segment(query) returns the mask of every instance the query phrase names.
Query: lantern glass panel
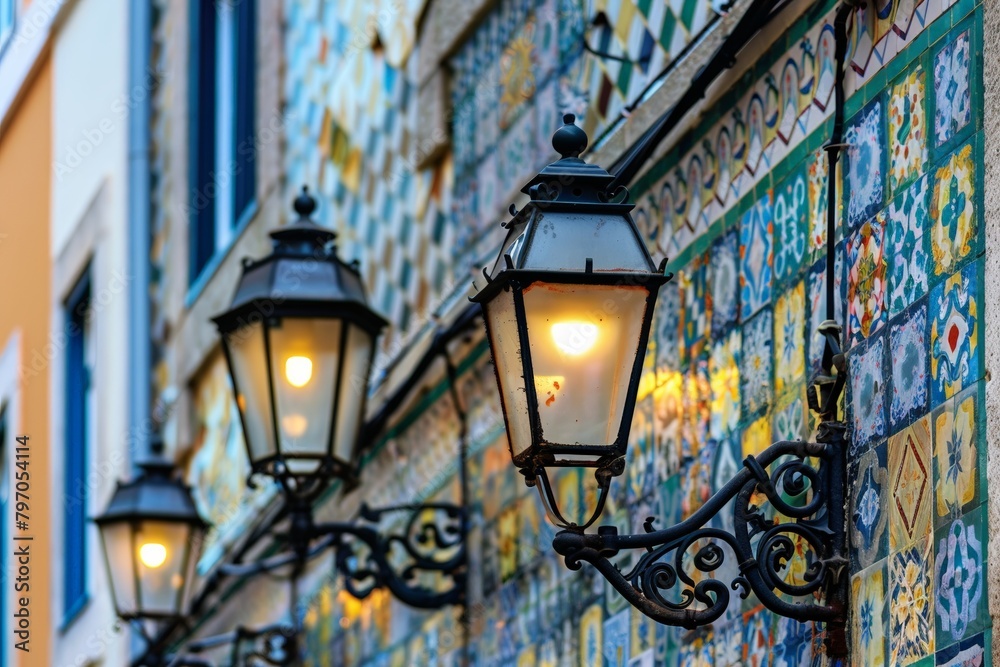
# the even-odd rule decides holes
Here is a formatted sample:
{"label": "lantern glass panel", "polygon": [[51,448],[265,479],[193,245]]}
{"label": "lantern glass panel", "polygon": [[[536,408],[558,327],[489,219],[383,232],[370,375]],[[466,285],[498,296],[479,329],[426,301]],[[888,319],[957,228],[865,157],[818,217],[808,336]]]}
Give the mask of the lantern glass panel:
{"label": "lantern glass panel", "polygon": [[137,603],[135,585],[135,571],[133,565],[131,523],[121,522],[104,524],[100,526],[100,533],[103,541],[116,608],[120,614],[133,614],[137,609]]}
{"label": "lantern glass panel", "polygon": [[272,457],[277,453],[273,427],[267,370],[264,325],[260,320],[238,328],[225,336],[225,343],[228,349],[231,370],[236,387],[236,401],[246,429],[245,437],[247,441],[252,462]]}
{"label": "lantern glass panel", "polygon": [[521,360],[521,348],[515,311],[513,290],[504,290],[499,292],[489,301],[484,306],[497,378],[498,378],[503,407],[507,421],[509,442],[512,454],[515,458],[524,452],[532,443],[528,413],[528,405],[523,368]]}
{"label": "lantern glass panel", "polygon": [[192,547],[190,538],[191,528],[185,523],[150,520],[145,520],[138,525],[133,543],[135,564],[141,587],[141,601],[144,613],[172,615],[181,612],[188,561]]}
{"label": "lantern glass panel", "polygon": [[648,288],[631,285],[585,285],[536,282],[524,290],[523,297],[539,416],[544,442],[565,445],[611,445],[616,442],[624,413],[632,373],[637,357],[648,292]]}
{"label": "lantern glass panel", "polygon": [[[517,244],[510,250],[514,255],[527,254],[523,268],[565,271],[584,271],[587,257],[593,259],[593,271],[650,271],[648,258],[628,218],[623,215],[597,215],[587,212],[538,212],[534,223],[535,228],[527,246]],[[521,266],[518,256],[512,256],[516,266]]]}
{"label": "lantern glass panel", "polygon": [[348,332],[343,362],[344,366],[341,381],[334,448],[335,457],[346,463],[353,463],[359,430],[363,417],[363,411],[366,395],[370,365],[374,345],[372,337],[358,326],[349,324]]}
{"label": "lantern glass panel", "polygon": [[269,326],[271,360],[278,430],[280,435],[280,450],[290,471],[294,473],[311,473],[317,470],[321,459],[329,453],[331,423],[336,399],[335,390],[340,364],[343,324],[340,319],[286,318]]}

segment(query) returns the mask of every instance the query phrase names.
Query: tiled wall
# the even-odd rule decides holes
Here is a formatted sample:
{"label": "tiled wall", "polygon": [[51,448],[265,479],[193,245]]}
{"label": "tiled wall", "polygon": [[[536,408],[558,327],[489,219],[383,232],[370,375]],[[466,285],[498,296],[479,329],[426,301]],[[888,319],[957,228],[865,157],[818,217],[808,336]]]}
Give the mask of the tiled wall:
{"label": "tiled wall", "polygon": [[[982,6],[970,0],[880,2],[856,15],[850,54],[845,140],[850,144],[839,169],[837,319],[845,324],[850,377],[843,407],[850,427],[850,665],[989,665],[990,635],[985,575],[987,546],[983,390]],[[816,427],[805,401],[805,382],[820,353],[813,334],[825,314],[826,161],[823,146],[832,131],[833,1],[801,17],[766,53],[742,53],[758,63],[705,114],[698,127],[632,185],[637,220],[654,254],[667,254],[677,275],[660,297],[633,429],[627,473],[615,481],[603,521],[635,533],[650,514],[666,525],[692,513],[737,470],[743,457],[779,439],[809,438]],[[508,459],[490,366],[482,345],[467,360],[460,393],[472,413],[472,538],[470,651],[475,665],[822,665],[823,627],[778,618],[750,599],[736,599],[716,625],[694,632],[659,627],[630,608],[590,567],[571,573],[554,555],[539,500],[521,483]],[[515,169],[503,141],[537,142],[550,131],[541,122],[567,106],[544,83],[558,80],[564,33],[548,29],[545,3],[506,8],[488,21],[455,62],[482,57],[485,72],[501,52],[514,58],[532,52],[538,88],[527,103],[502,101],[481,127],[455,127],[455,183],[483,183],[489,170]],[[427,614],[411,611],[383,596],[360,604],[327,587],[318,591],[306,617],[313,665],[457,665],[462,636],[455,610]],[[374,464],[389,466],[401,450],[407,453],[405,493],[429,484],[445,497],[456,492],[448,473],[435,474],[457,444],[448,395],[438,386],[381,449]],[[567,477],[559,491],[583,502],[589,492],[583,477]],[[605,119],[589,97],[581,106],[589,127],[600,127]],[[520,40],[537,45],[508,53],[491,45]],[[504,90],[525,91],[525,78],[509,73]],[[457,109],[465,98],[460,67],[454,95]]]}

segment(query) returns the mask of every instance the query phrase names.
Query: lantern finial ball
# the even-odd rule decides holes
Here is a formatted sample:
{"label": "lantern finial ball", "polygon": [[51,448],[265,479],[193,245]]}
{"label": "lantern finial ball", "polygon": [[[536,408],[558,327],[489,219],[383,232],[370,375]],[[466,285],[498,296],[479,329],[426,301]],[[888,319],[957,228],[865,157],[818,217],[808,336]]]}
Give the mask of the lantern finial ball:
{"label": "lantern finial ball", "polygon": [[564,125],[555,132],[552,139],[552,145],[562,158],[574,158],[579,157],[586,148],[589,142],[587,135],[583,130],[575,124],[575,114],[567,114],[563,116]]}
{"label": "lantern finial ball", "polygon": [[302,220],[308,220],[317,207],[317,202],[308,192],[308,186],[303,185],[301,193],[294,201],[294,209],[298,214]]}

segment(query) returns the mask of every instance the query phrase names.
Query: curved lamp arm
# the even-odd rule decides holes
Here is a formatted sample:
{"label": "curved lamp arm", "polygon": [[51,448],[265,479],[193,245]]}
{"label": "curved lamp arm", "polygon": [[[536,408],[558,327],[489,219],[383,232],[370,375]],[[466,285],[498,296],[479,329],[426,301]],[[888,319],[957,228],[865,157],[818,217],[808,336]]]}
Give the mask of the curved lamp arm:
{"label": "curved lamp arm", "polygon": [[[847,561],[844,540],[844,424],[830,422],[822,423],[817,443],[783,441],[773,444],[757,457],[747,456],[742,470],[689,518],[669,528],[654,531],[652,518],[645,520],[645,533],[620,536],[614,526],[600,527],[595,535],[569,529],[556,534],[552,544],[570,569],[578,570],[585,561],[594,566],[622,596],[641,612],[662,624],[693,628],[714,622],[724,613],[735,590],[745,599],[752,591],[768,609],[783,616],[803,621],[841,622],[844,614],[841,606]],[[631,570],[623,573],[611,559],[630,548],[645,550]],[[730,501],[734,501],[732,531],[706,526]],[[728,582],[714,577],[726,558],[727,549],[735,555],[739,572]],[[794,558],[806,558],[806,567],[800,576],[789,578],[788,567]],[[778,516],[770,518],[764,514],[765,504]]]}

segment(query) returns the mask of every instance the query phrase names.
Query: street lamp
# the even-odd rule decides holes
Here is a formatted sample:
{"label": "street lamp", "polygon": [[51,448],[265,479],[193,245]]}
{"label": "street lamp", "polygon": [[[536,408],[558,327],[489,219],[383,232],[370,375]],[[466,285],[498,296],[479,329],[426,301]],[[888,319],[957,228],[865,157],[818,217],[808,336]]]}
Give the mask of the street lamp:
{"label": "street lamp", "polygon": [[[550,517],[561,527],[552,544],[571,570],[590,562],[631,605],[660,623],[694,628],[714,622],[727,610],[734,589],[746,598],[752,591],[771,612],[798,620],[830,622],[838,652],[843,638],[845,579],[845,425],[835,421],[837,399],[844,383],[838,324],[826,321],[822,328],[826,344],[821,371],[811,384],[810,402],[822,415],[816,442],[779,442],[744,460],[744,467],[697,511],[676,525],[654,530],[655,517],[647,518],[640,533],[619,535],[615,525],[585,531],[602,513],[612,478],[624,472],[626,449],[657,289],[669,279],[664,261],[657,270],[629,213],[628,194],[615,184],[635,166],[627,163],[615,176],[580,159],[588,138],[568,114],[552,142],[561,159],[546,167],[523,188],[531,201],[507,223],[508,233],[485,286],[472,300],[482,306],[502,403],[512,459],[530,486],[537,485]],[[594,467],[599,490],[596,508],[583,523],[568,521],[559,507],[547,468]],[[731,531],[711,525],[723,510],[734,512]],[[722,581],[727,554],[732,554],[739,574]],[[619,553],[638,550],[631,569],[624,569]],[[645,142],[632,153],[641,156],[653,150]]]}
{"label": "street lamp", "polygon": [[200,517],[188,487],[172,476],[173,466],[157,460],[142,465],[143,474],[130,483],[119,483],[105,512],[94,520],[101,534],[116,610],[119,617],[130,620],[176,620],[184,615],[193,584],[195,566],[198,561],[208,524]]}
{"label": "street lamp", "polygon": [[578,525],[564,518],[545,469],[549,467],[594,467],[600,491],[598,508],[582,527],[590,525],[601,512],[611,478],[623,471],[627,444],[657,291],[670,277],[655,265],[630,214],[626,191],[608,192],[613,175],[578,158],[587,145],[587,137],[569,114],[551,142],[562,158],[546,167],[521,190],[532,198],[523,210],[515,213],[497,261],[486,277],[487,284],[472,300],[482,305],[506,423],[511,457],[529,485],[537,485],[552,520],[565,528]]}
{"label": "street lamp", "polygon": [[336,234],[309,221],[317,204],[304,187],[293,206],[300,217],[295,223],[272,232],[273,252],[259,261],[244,260],[242,276],[230,309],[215,318],[230,371],[252,471],[275,477],[289,494],[315,496],[331,477],[350,480],[355,470],[359,431],[363,420],[368,379],[377,337],[387,322],[367,306],[362,280],[355,265],[346,264],[337,256],[333,243]]}

